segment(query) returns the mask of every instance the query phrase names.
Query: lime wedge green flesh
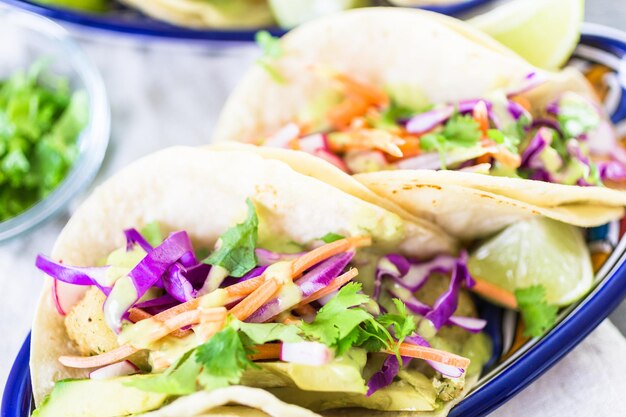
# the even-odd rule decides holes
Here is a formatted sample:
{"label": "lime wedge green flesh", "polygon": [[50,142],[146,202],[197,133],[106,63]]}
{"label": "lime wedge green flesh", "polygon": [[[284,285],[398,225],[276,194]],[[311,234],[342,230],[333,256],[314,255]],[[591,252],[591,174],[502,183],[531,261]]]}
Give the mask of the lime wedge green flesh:
{"label": "lime wedge green flesh", "polygon": [[534,219],[514,224],[480,245],[470,256],[469,269],[472,275],[512,292],[516,289],[526,288],[535,285],[541,285],[545,287],[548,302],[560,306],[569,304],[583,297],[589,290],[593,282],[593,271],[589,252],[580,229],[548,219],[534,218]]}
{"label": "lime wedge green flesh", "polygon": [[559,68],[568,60],[579,41],[580,29],[584,16],[584,0],[516,0],[469,20],[468,22],[518,53],[533,65],[550,70],[555,70]]}

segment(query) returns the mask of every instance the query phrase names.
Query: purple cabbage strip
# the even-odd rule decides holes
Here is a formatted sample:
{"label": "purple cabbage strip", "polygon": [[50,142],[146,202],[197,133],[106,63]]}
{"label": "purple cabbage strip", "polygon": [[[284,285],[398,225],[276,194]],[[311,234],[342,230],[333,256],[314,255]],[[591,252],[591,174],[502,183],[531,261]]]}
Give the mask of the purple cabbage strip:
{"label": "purple cabbage strip", "polygon": [[60,281],[75,285],[84,286],[96,285],[104,294],[108,295],[111,290],[110,286],[105,285],[106,279],[106,273],[109,268],[108,266],[98,267],[83,267],[71,266],[56,262],[49,258],[41,254],[37,256],[35,264],[37,268],[51,277]]}
{"label": "purple cabbage strip", "polygon": [[520,119],[523,115],[527,113],[526,109],[523,106],[516,102],[511,100],[508,100],[507,107],[507,109],[509,113],[516,121]]}
{"label": "purple cabbage strip", "polygon": [[[108,323],[114,331],[119,331],[123,315],[153,286],[160,281],[161,277],[183,256],[189,252],[193,252],[190,239],[185,231],[182,231],[173,233],[143,258],[128,274],[135,288],[135,295],[133,300],[129,301],[112,300],[112,297],[108,297],[104,304],[105,316],[109,318],[110,322]],[[112,310],[107,314],[107,310]]]}
{"label": "purple cabbage strip", "polygon": [[[396,356],[394,355],[389,355],[385,360],[380,370],[373,375],[367,383],[368,389],[366,396],[370,396],[375,392],[390,385],[399,372],[400,365]],[[402,367],[408,366],[412,358],[408,357],[402,357]]]}
{"label": "purple cabbage strip", "polygon": [[166,274],[162,278],[165,291],[178,301],[185,302],[196,297],[197,293],[190,281],[186,277],[186,269],[178,263],[176,263],[170,267]]}
{"label": "purple cabbage strip", "polygon": [[303,253],[296,253],[290,254],[273,252],[267,249],[257,248],[255,252],[258,261],[258,265],[263,266],[267,266],[275,263],[281,261],[289,261],[297,258],[303,255]]}
{"label": "purple cabbage strip", "polygon": [[240,278],[233,277],[229,277],[225,278],[223,282],[221,283],[220,287],[223,288],[233,285],[239,282],[248,280],[254,278],[263,274],[268,267],[268,265],[263,266],[258,266],[254,268]]}
{"label": "purple cabbage strip", "polygon": [[[427,363],[434,369],[439,372],[443,375],[450,378],[457,378],[463,375],[463,373],[466,371],[461,368],[451,366],[442,364],[437,362],[426,360]],[[405,342],[421,346],[428,347],[432,346],[423,338],[416,333],[405,338]]]}
{"label": "purple cabbage strip", "polygon": [[544,165],[539,158],[544,149],[545,149],[550,145],[549,136],[550,133],[546,127],[541,127],[536,133],[522,153],[521,156],[521,167],[526,168],[539,169],[543,169]]}
{"label": "purple cabbage strip", "polygon": [[181,303],[169,294],[165,294],[161,296],[154,299],[135,304],[134,308],[135,307],[141,309],[150,314],[155,315],[160,313]]}
{"label": "purple cabbage strip", "polygon": [[141,234],[134,228],[130,228],[123,231],[126,238],[126,250],[129,251],[137,244],[148,254],[153,248]]}
{"label": "purple cabbage strip", "polygon": [[454,107],[448,104],[447,106],[422,113],[412,117],[406,124],[406,130],[410,133],[418,134],[426,132],[443,123],[451,117],[454,112]]}
{"label": "purple cabbage strip", "polygon": [[596,163],[599,173],[600,177],[603,181],[605,180],[618,181],[622,181],[626,180],[626,167],[616,160],[610,161],[604,161]]}
{"label": "purple cabbage strip", "polygon": [[412,263],[406,274],[398,278],[394,278],[394,281],[403,287],[408,289],[414,292],[419,290],[427,281],[430,276],[435,273],[439,273],[446,274],[451,272],[455,266],[456,262],[456,258],[448,255],[439,255],[431,260]]}
{"label": "purple cabbage strip", "polygon": [[458,295],[462,282],[468,280],[469,272],[464,262],[457,262],[456,268],[453,271],[448,290],[438,297],[433,306],[432,310],[426,314],[425,318],[431,321],[436,329],[438,330],[444,325],[445,325],[456,310],[458,305]]}
{"label": "purple cabbage strip", "polygon": [[[354,252],[350,251],[335,255],[320,263],[306,273],[296,282],[302,293],[302,298],[305,298],[326,287],[333,280],[339,276],[354,256]],[[270,300],[249,317],[246,321],[254,323],[262,323],[272,318],[291,306],[285,306],[279,296]]]}
{"label": "purple cabbage strip", "polygon": [[388,254],[380,259],[377,265],[375,279],[373,296],[374,300],[378,300],[381,291],[383,278],[388,277],[399,279],[407,274],[411,266],[409,261],[404,256],[397,254]]}

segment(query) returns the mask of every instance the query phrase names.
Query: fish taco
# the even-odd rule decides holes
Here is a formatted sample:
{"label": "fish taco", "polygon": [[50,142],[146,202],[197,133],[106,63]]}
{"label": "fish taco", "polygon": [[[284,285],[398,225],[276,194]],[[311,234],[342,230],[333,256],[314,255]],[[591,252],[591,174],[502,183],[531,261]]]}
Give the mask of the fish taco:
{"label": "fish taco", "polygon": [[[502,226],[493,224],[488,228],[472,223],[486,201],[510,223],[535,216],[545,216],[581,227],[598,226],[623,215],[626,195],[622,190],[626,176],[626,155],[604,110],[600,106],[590,85],[578,71],[570,68],[557,73],[540,70],[463,22],[424,11],[377,8],[345,12],[301,26],[275,42],[272,58],[265,58],[244,77],[227,102],[216,130],[216,140],[244,142],[267,147],[256,152],[288,162],[297,170],[320,178],[343,189],[350,182],[342,172],[414,215],[435,222],[451,234],[465,240],[489,235]],[[467,210],[467,216],[451,219],[442,213],[455,211],[461,203]]]}
{"label": "fish taco", "polygon": [[50,256],[40,255],[35,264],[47,277],[32,330],[30,369],[37,416],[180,416],[311,416],[321,414],[362,415],[364,409],[383,412],[411,411],[421,415],[444,414],[470,390],[490,355],[490,343],[468,290],[475,285],[467,269],[467,256],[445,232],[435,226],[425,227],[290,168],[287,164],[247,152],[178,147],[167,149],[139,160],[106,181],[79,207],[59,236]]}

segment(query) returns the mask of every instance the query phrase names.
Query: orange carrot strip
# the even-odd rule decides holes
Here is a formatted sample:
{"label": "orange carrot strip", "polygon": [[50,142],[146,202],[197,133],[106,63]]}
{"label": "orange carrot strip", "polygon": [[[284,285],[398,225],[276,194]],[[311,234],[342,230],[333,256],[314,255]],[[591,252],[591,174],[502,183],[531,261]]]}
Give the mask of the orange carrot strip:
{"label": "orange carrot strip", "polygon": [[280,288],[280,284],[274,279],[271,279],[264,282],[262,285],[236,305],[230,312],[233,316],[242,321],[246,319],[277,293]]}
{"label": "orange carrot strip", "polygon": [[482,279],[474,277],[475,285],[470,289],[474,292],[498,303],[505,307],[512,309],[517,309],[517,302],[514,294],[504,289]]}
{"label": "orange carrot strip", "polygon": [[[137,322],[154,317],[152,315],[138,308],[131,308],[129,311],[129,318],[131,322],[135,323]],[[192,330],[186,330],[178,329],[171,333],[172,336],[179,337],[184,337],[190,334]],[[160,318],[156,317],[157,321]]]}
{"label": "orange carrot strip", "polygon": [[[469,359],[449,352],[429,347],[406,343],[402,343],[399,348],[400,355],[437,362],[442,364],[465,369],[471,364]],[[394,352],[386,350],[385,353],[394,354]]]}
{"label": "orange carrot strip", "polygon": [[315,315],[317,312],[313,307],[308,304],[301,304],[303,305],[298,304],[292,309],[301,316],[307,316]]}
{"label": "orange carrot strip", "polygon": [[399,158],[403,156],[402,150],[399,146],[404,144],[405,140],[399,136],[387,131],[375,129],[360,128],[362,129],[355,129],[328,136],[328,142],[329,146],[333,152],[344,152],[350,150],[379,150],[394,157]]}
{"label": "orange carrot strip", "polygon": [[270,343],[262,345],[257,345],[255,348],[256,352],[247,356],[251,361],[262,360],[279,359],[280,357],[282,344],[278,343]]}
{"label": "orange carrot strip", "polygon": [[346,251],[350,249],[371,245],[371,238],[367,236],[346,238],[329,243],[314,249],[295,260],[293,264],[293,276],[297,277],[302,274],[305,270],[330,257]]}
{"label": "orange carrot strip", "polygon": [[339,73],[334,76],[344,87],[346,94],[364,99],[368,104],[385,105],[389,103],[389,98],[385,91],[373,85],[360,82],[345,74]]}
{"label": "orange carrot strip", "polygon": [[353,268],[336,278],[326,287],[312,294],[308,297],[302,300],[298,305],[298,307],[306,305],[323,297],[330,294],[335,291],[341,287],[359,274],[357,268]]}
{"label": "orange carrot strip", "polygon": [[356,97],[348,97],[337,105],[329,110],[326,115],[328,120],[332,126],[339,129],[343,129],[349,127],[353,119],[363,115],[367,112],[369,105],[364,99]]}
{"label": "orange carrot strip", "polygon": [[301,320],[297,318],[291,314],[286,314],[283,316],[284,315],[279,316],[281,317],[280,320],[283,324],[300,324],[302,320]]}
{"label": "orange carrot strip", "polygon": [[478,123],[480,129],[485,137],[489,129],[489,125],[488,110],[485,102],[481,100],[474,107],[473,112],[473,116],[474,120]]}
{"label": "orange carrot strip", "polygon": [[59,357],[59,362],[63,365],[72,368],[94,368],[103,366],[118,362],[141,350],[129,345],[122,345],[122,346],[102,354],[94,356],[82,357],[84,356],[63,356]]}
{"label": "orange carrot strip", "polygon": [[238,283],[225,288],[228,294],[229,298],[228,303],[236,301],[250,294],[261,286],[265,281],[265,274],[253,278],[245,281],[238,282]]}
{"label": "orange carrot strip", "polygon": [[195,328],[195,332],[198,337],[202,343],[207,341],[215,334],[221,330],[224,326],[226,319],[226,314],[223,317],[217,320],[211,321],[207,321],[205,317],[201,316],[200,320],[200,324]]}

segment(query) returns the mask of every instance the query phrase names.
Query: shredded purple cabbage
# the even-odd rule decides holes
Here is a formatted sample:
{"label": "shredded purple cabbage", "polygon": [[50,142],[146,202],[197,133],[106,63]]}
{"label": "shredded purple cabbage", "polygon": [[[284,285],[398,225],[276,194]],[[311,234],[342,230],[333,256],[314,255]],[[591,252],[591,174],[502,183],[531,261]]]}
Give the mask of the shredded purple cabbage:
{"label": "shredded purple cabbage", "polygon": [[407,122],[406,127],[407,132],[415,134],[424,133],[443,123],[451,117],[454,112],[454,107],[448,104],[447,106],[421,113],[413,117]]}
{"label": "shredded purple cabbage", "polygon": [[129,251],[137,244],[148,254],[153,248],[151,244],[134,228],[125,229],[124,233],[126,238],[126,250]]}
{"label": "shredded purple cabbage", "polygon": [[[373,375],[367,383],[368,389],[366,396],[370,396],[375,392],[390,385],[400,370],[400,365],[396,356],[394,355],[389,355],[385,360],[380,370]],[[408,357],[402,357],[402,367],[406,367],[411,362],[412,358]]]}
{"label": "shredded purple cabbage", "polygon": [[111,292],[111,287],[106,285],[106,273],[109,268],[108,266],[98,267],[86,267],[70,266],[53,260],[43,255],[38,255],[35,263],[36,267],[54,279],[74,285],[85,286],[95,285],[104,293],[107,295]]}
{"label": "shredded purple cabbage", "polygon": [[267,249],[257,248],[255,252],[258,261],[258,265],[263,266],[267,266],[280,261],[289,261],[297,258],[303,255],[303,253],[293,253],[289,254],[287,253],[283,253],[273,252]]}
{"label": "shredded purple cabbage", "polygon": [[[307,272],[296,282],[302,294],[302,298],[305,298],[324,288],[329,285],[332,280],[339,276],[354,256],[354,252],[350,251],[335,255],[320,263],[315,266]],[[257,323],[261,323],[269,320],[292,306],[284,304],[279,296],[270,300],[245,320],[248,322]]]}

